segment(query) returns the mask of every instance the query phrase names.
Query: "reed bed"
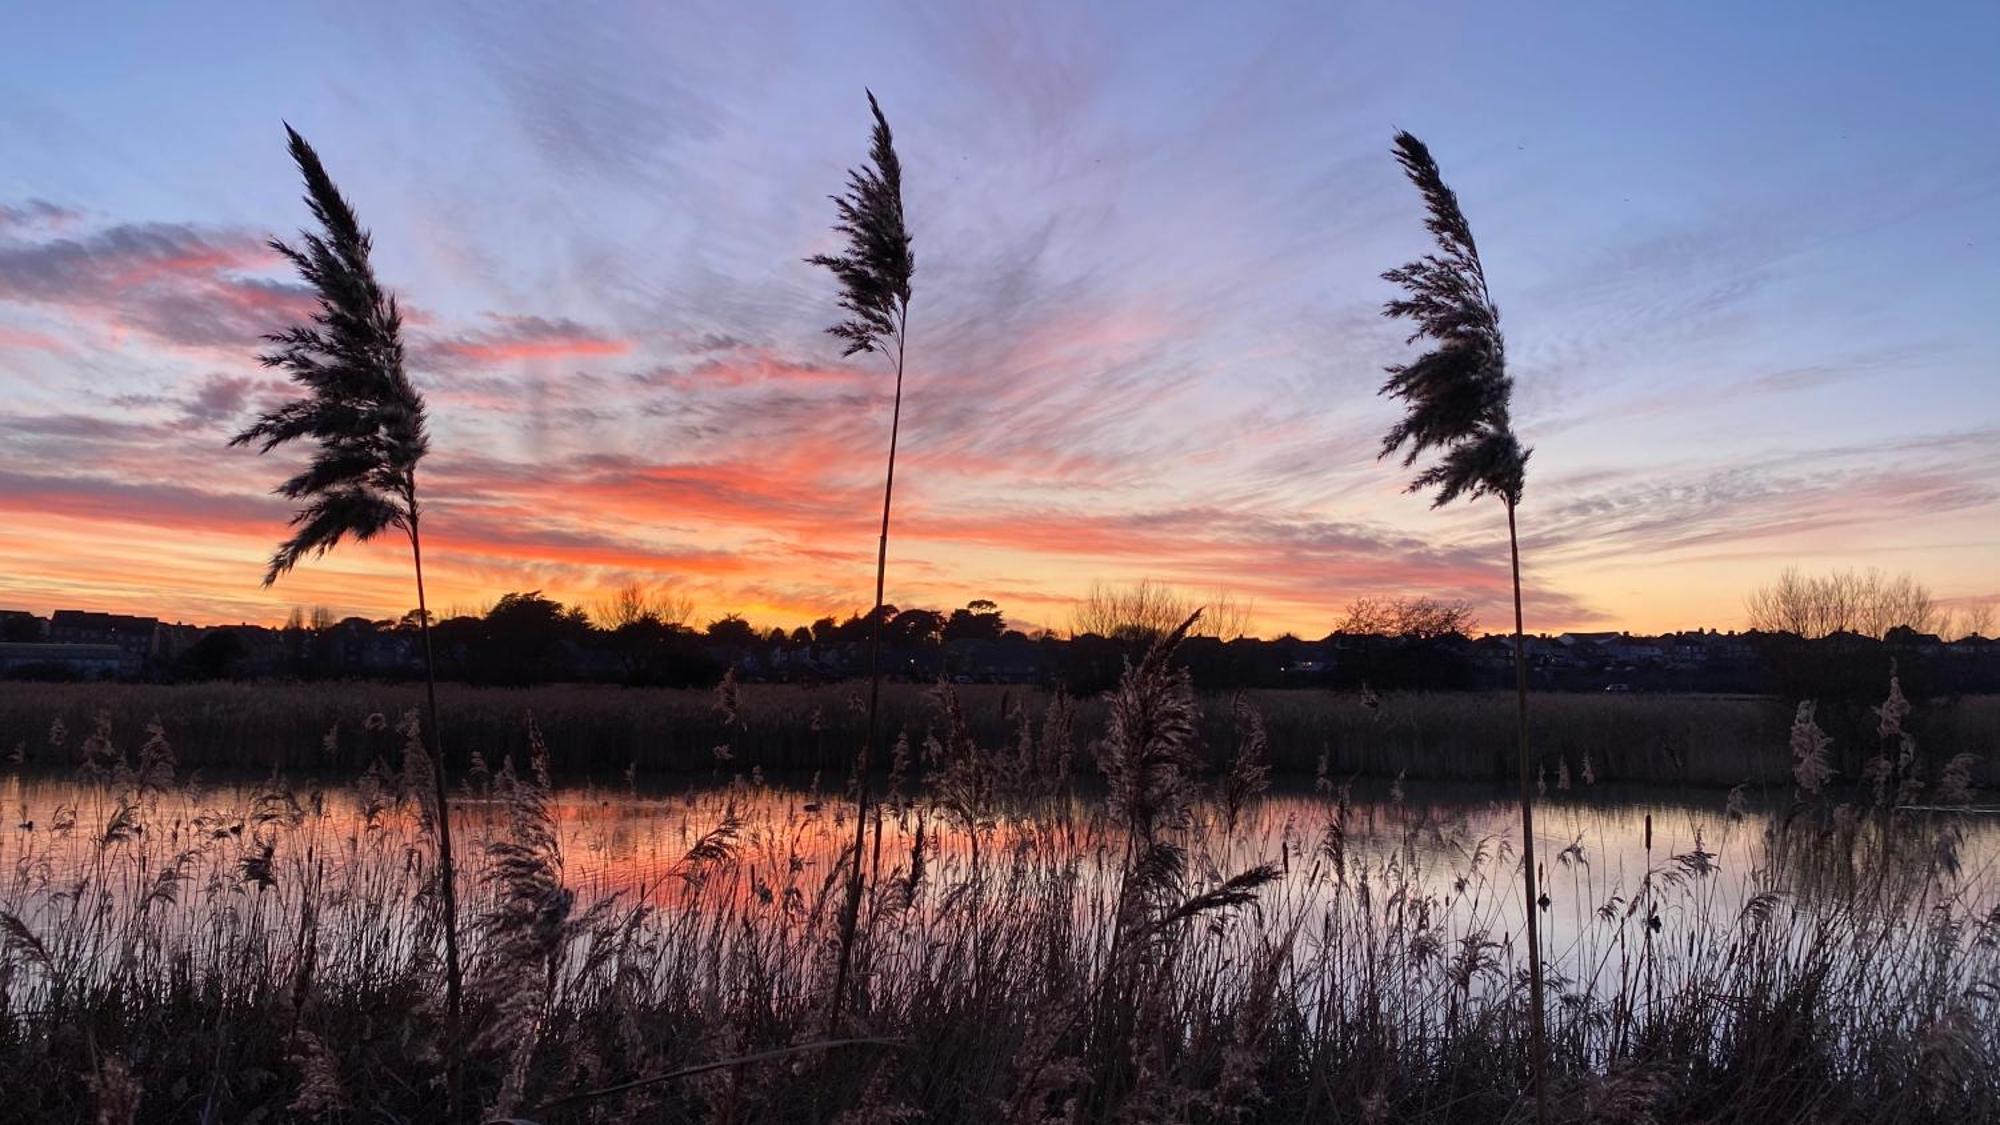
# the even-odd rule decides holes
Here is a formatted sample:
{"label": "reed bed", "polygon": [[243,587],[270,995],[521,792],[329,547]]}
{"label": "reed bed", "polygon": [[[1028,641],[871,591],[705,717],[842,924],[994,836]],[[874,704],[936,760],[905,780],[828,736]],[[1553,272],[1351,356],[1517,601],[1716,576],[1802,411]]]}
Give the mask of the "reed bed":
{"label": "reed bed", "polygon": [[[843,770],[862,734],[857,686],[742,685],[738,718],[725,719],[708,691],[559,685],[527,689],[475,688],[449,684],[440,686],[441,723],[450,760],[462,764],[475,747],[492,760],[528,753],[522,715],[531,710],[556,737],[551,750],[559,777],[616,779],[626,770],[707,774],[714,745],[730,741],[740,768],[778,773]],[[52,722],[83,731],[106,713],[119,731],[136,732],[155,719],[162,721],[187,769],[355,773],[379,757],[398,754],[393,733],[365,728],[369,714],[400,715],[421,704],[420,684],[330,683],[0,684],[0,758],[61,765],[45,742]],[[1783,751],[1789,708],[1775,699],[1750,697],[1544,694],[1533,697],[1536,753],[1551,775],[1564,763],[1579,773],[1587,756],[1604,782],[1720,786],[1788,783],[1790,764]],[[1245,696],[1265,718],[1272,769],[1310,777],[1324,755],[1336,775],[1474,780],[1512,775],[1513,699],[1505,693],[1389,693],[1372,708],[1358,695],[1311,691],[1261,691]],[[2000,697],[1982,696],[1933,704],[1922,717],[1931,742],[1978,755],[1984,772],[2000,761]],[[968,728],[980,743],[992,746],[1013,737],[1009,716],[1017,707],[1046,708],[1049,694],[1033,688],[968,685],[957,688]],[[937,718],[924,686],[891,683],[884,688],[882,727],[920,741]],[[1200,732],[1211,747],[1228,745],[1230,697],[1204,697]],[[1078,744],[1090,746],[1104,731],[1104,706],[1096,699],[1077,701]],[[1861,739],[1847,736],[1839,748],[1850,776],[1862,765]]]}
{"label": "reed bed", "polygon": [[[1507,835],[1399,799],[1359,806],[1337,772],[1288,797],[1268,789],[1272,719],[1247,701],[1205,716],[1182,676],[1148,663],[1104,702],[1100,734],[1064,699],[1008,706],[1004,737],[982,740],[953,692],[930,699],[922,735],[899,743],[864,837],[870,875],[846,1001],[828,1008],[853,821],[845,782],[772,785],[725,737],[708,746],[708,777],[661,794],[632,779],[555,787],[563,728],[543,713],[518,722],[519,754],[479,758],[458,784],[468,956],[466,1099],[488,1119],[551,1121],[1521,1121],[1531,1059],[1515,848]],[[335,788],[285,778],[213,789],[191,780],[161,724],[129,739],[110,717],[41,733],[40,748],[74,772],[59,786],[17,771],[0,784],[19,816],[0,849],[0,1121],[441,1120],[448,1109],[440,924],[425,761],[413,717],[372,712],[359,726],[384,753]],[[1842,802],[1819,770],[1830,752],[1807,713],[1777,749],[1796,785],[1763,812],[1716,799],[1713,820],[1647,851],[1638,871],[1603,862],[1609,843],[1556,815],[1549,831],[1576,833],[1546,861],[1551,1113],[1560,1121],[1974,1121],[2000,1116],[2000,904],[1980,823],[1962,812],[1898,811],[1918,789],[1932,802],[1969,801],[1967,763],[1885,755],[1871,796]],[[725,734],[759,721],[745,704]]]}

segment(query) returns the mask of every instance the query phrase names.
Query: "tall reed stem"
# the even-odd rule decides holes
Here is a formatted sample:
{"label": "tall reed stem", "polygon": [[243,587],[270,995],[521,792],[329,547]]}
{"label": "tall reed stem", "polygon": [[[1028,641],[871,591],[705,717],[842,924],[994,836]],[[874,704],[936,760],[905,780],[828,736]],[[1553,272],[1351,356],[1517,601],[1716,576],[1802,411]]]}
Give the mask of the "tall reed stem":
{"label": "tall reed stem", "polygon": [[845,1000],[860,907],[864,891],[864,858],[867,820],[870,803],[869,772],[872,747],[877,737],[881,673],[879,662],[885,600],[886,552],[890,522],[903,382],[908,300],[899,303],[896,339],[897,345],[891,431],[878,552],[874,607],[872,611],[869,651],[870,688],[864,737],[855,766],[857,809],[852,869],[841,924],[838,964],[829,1017],[829,1030],[834,1026]]}
{"label": "tall reed stem", "polygon": [[1539,940],[1537,879],[1533,811],[1533,785],[1529,731],[1527,666],[1525,658],[1524,632],[1518,539],[1516,527],[1516,502],[1509,497],[1506,504],[1509,530],[1515,626],[1513,639],[1517,695],[1520,797],[1523,839],[1524,893],[1526,912],[1526,932],[1529,954],[1534,1092],[1537,1122],[1547,1121],[1545,1085],[1546,1059],[1544,991]]}
{"label": "tall reed stem", "polygon": [[457,925],[456,871],[452,845],[451,823],[437,700],[435,667],[424,584],[420,534],[413,496],[410,502],[409,529],[419,604],[418,613],[426,676],[426,715],[430,746],[445,944],[450,1115],[454,1122],[461,1120],[462,1074],[462,977]]}

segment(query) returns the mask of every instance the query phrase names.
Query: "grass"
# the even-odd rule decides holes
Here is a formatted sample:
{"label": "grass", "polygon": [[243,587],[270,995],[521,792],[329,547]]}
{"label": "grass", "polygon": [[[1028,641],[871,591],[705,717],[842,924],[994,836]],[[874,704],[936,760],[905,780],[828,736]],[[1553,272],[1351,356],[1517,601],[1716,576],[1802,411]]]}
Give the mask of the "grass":
{"label": "grass", "polygon": [[[726,781],[664,796],[551,787],[544,768],[562,756],[563,727],[515,720],[521,753],[468,781],[455,807],[466,856],[468,1099],[490,1116],[549,1121],[1520,1121],[1525,1110],[1529,1027],[1513,846],[1396,802],[1360,814],[1337,783],[1288,799],[1266,792],[1261,757],[1284,716],[1240,708],[1202,715],[1183,678],[1143,667],[1107,702],[1106,737],[1093,753],[1063,709],[1018,711],[1005,739],[978,738],[968,717],[991,702],[932,701],[867,830],[870,876],[847,1003],[827,1009],[853,808],[835,792],[772,787],[736,757],[709,766]],[[424,756],[409,724],[360,734],[387,742],[385,762],[331,789],[267,782],[217,791],[194,784],[161,729],[141,739],[93,722],[64,731],[72,796],[10,832],[0,856],[0,1120],[438,1120],[445,1112],[443,995]],[[1719,818],[1715,837],[1629,872],[1597,867],[1584,836],[1548,860],[1551,1110],[1563,1121],[1973,1121],[2000,1115],[2000,921],[1990,872],[1967,860],[1972,821],[1804,794],[1761,819]],[[637,805],[646,830],[608,825],[595,811],[614,796]],[[27,804],[40,781],[15,774],[8,802]]]}
{"label": "grass", "polygon": [[[856,687],[743,686],[739,720],[728,722],[710,692],[564,685],[525,690],[442,685],[440,702],[446,746],[456,767],[477,747],[489,761],[527,755],[525,713],[561,735],[552,751],[558,775],[615,779],[631,766],[644,774],[713,770],[713,747],[730,742],[738,768],[804,772],[843,770],[862,728]],[[364,683],[159,685],[0,683],[0,761],[17,749],[30,763],[67,764],[46,742],[52,722],[82,732],[107,713],[118,731],[138,731],[158,717],[186,767],[214,770],[357,771],[397,749],[393,731],[365,729],[369,715],[398,716],[421,702],[421,686]],[[1580,776],[1586,755],[1600,781],[1711,786],[1787,783],[1790,766],[1783,749],[1791,711],[1778,701],[1751,697],[1552,695],[1534,697],[1535,746],[1553,785],[1563,763]],[[1266,691],[1246,696],[1266,721],[1271,765],[1281,773],[1312,774],[1324,753],[1332,775],[1485,780],[1511,774],[1512,700],[1505,693],[1390,694],[1373,710],[1356,696],[1308,691]],[[1928,708],[1922,722],[1934,742],[2000,762],[2000,697],[1972,697]],[[1046,694],[1030,688],[959,687],[971,735],[988,746],[1012,739],[1011,709],[1045,707]],[[920,740],[937,718],[923,687],[889,684],[883,697],[883,728]],[[1228,743],[1230,699],[1203,699],[1202,733],[1212,746]],[[1077,706],[1077,742],[1086,746],[1104,730],[1103,703],[1088,699]],[[1861,766],[1858,718],[1841,739],[1843,772],[1855,777]]]}

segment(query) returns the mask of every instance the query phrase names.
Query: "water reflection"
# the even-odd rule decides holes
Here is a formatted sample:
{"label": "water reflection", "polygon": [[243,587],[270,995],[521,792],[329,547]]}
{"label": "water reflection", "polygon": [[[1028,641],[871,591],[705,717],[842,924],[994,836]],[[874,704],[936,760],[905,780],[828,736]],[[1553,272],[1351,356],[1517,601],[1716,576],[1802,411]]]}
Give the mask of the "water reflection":
{"label": "water reflection", "polygon": [[[1971,916],[1995,910],[2000,832],[1993,819],[1933,813],[1899,818],[1894,828],[1855,814],[1792,809],[1789,792],[1732,800],[1719,793],[1597,789],[1552,793],[1538,807],[1538,856],[1548,900],[1543,933],[1553,971],[1569,981],[1593,980],[1617,964],[1612,943],[1657,933],[1687,935],[1762,910],[1801,930],[1853,906],[1859,886],[1871,880],[1870,908],[1923,911],[1944,900]],[[213,909],[218,896],[249,909],[301,882],[357,903],[410,903],[428,861],[416,805],[377,780],[334,784],[235,780],[134,794],[74,778],[14,774],[0,780],[0,800],[17,815],[0,843],[7,901],[16,913],[47,913],[96,889],[114,912]],[[1282,786],[1250,805],[1229,829],[1220,809],[1198,809],[1194,871],[1209,881],[1267,862],[1287,875],[1264,893],[1263,907],[1279,918],[1317,919],[1345,895],[1369,909],[1424,910],[1423,930],[1505,946],[1519,942],[1518,813],[1503,791],[1482,785]],[[581,904],[607,899],[677,911],[710,895],[807,911],[825,893],[852,832],[852,803],[806,783],[716,779],[667,789],[567,786],[552,795],[567,885]],[[1081,790],[1055,798],[988,810],[968,822],[918,800],[891,799],[870,828],[868,862],[879,883],[925,869],[934,883],[1029,865],[1074,889],[1079,923],[1088,927],[1114,895],[1125,850],[1096,793]],[[468,790],[454,806],[465,841],[468,909],[481,909],[482,844],[506,829],[497,799]],[[727,865],[699,863],[702,841],[718,842]],[[406,933],[410,928],[357,917],[355,925]]]}

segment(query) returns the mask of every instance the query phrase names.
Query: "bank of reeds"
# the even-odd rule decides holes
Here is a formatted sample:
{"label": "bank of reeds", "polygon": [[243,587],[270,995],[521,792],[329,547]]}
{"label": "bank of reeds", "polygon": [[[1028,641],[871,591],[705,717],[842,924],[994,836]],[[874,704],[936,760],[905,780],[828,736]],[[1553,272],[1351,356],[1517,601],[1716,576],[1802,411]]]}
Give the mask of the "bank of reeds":
{"label": "bank of reeds", "polygon": [[[444,724],[493,762],[510,754],[524,761],[529,749],[521,714],[531,710],[556,737],[551,748],[558,777],[616,779],[632,766],[651,776],[714,771],[713,747],[728,741],[737,770],[844,772],[862,729],[856,686],[742,685],[739,712],[725,716],[709,691],[564,685],[513,689],[440,686]],[[0,763],[18,752],[27,763],[63,767],[69,760],[46,745],[51,723],[86,731],[103,712],[120,732],[139,732],[157,716],[186,764],[208,770],[356,771],[396,749],[393,732],[366,729],[370,715],[397,716],[422,703],[419,684],[329,683],[185,685],[0,683]],[[1777,699],[1731,696],[1547,694],[1533,697],[1540,723],[1535,756],[1553,784],[1563,765],[1581,777],[1586,759],[1600,781],[1721,787],[1788,784],[1791,766],[1784,750],[1791,710]],[[1511,696],[1500,693],[1388,693],[1368,707],[1362,696],[1311,691],[1247,692],[1267,729],[1269,763],[1276,772],[1311,776],[1324,755],[1334,776],[1485,780],[1511,775],[1515,716]],[[1987,785],[2000,758],[2000,697],[1980,696],[1925,706],[1920,720],[1930,746],[1978,756],[1974,782]],[[1046,707],[1047,693],[1020,687],[959,686],[965,721],[979,744],[993,747],[1016,737],[1009,714]],[[892,684],[884,688],[881,723],[889,744],[899,731],[919,746],[938,719],[922,685]],[[1201,734],[1209,747],[1233,744],[1231,696],[1204,698]],[[1085,753],[1105,729],[1101,700],[1075,702],[1075,748]],[[1849,780],[1858,777],[1866,755],[1850,729],[1835,747],[1835,764]],[[1829,710],[1820,721],[1838,731]]]}
{"label": "bank of reeds", "polygon": [[[1357,818],[1337,777],[1282,817],[1260,805],[1273,718],[1227,707],[1212,745],[1184,678],[1148,661],[1103,702],[1102,797],[1081,795],[1063,771],[1079,739],[1060,708],[1011,707],[1005,740],[980,740],[964,701],[940,693],[869,827],[872,870],[835,1047],[823,1043],[853,820],[838,795],[771,787],[752,770],[645,805],[657,822],[642,844],[591,834],[597,793],[552,790],[546,771],[564,732],[547,714],[520,724],[522,753],[474,761],[455,803],[467,851],[467,1104],[528,1121],[1519,1121],[1530,1057],[1513,847],[1423,815]],[[411,721],[375,720],[389,753],[333,791],[283,781],[227,792],[193,785],[160,727],[135,750],[109,721],[60,731],[85,796],[10,825],[0,859],[0,1120],[436,1120],[446,1109],[443,989],[426,760]],[[2000,921],[1987,872],[1962,869],[1959,814],[1893,811],[1919,782],[1934,799],[1965,796],[1949,753],[1928,766],[1897,724],[1875,753],[1880,794],[1850,802],[1827,789],[1809,713],[1778,746],[1795,788],[1762,842],[1731,831],[1621,877],[1596,870],[1583,840],[1549,858],[1550,1111],[1561,1121],[1973,1121],[2000,1115]],[[738,730],[755,729],[753,704],[739,702]]]}

